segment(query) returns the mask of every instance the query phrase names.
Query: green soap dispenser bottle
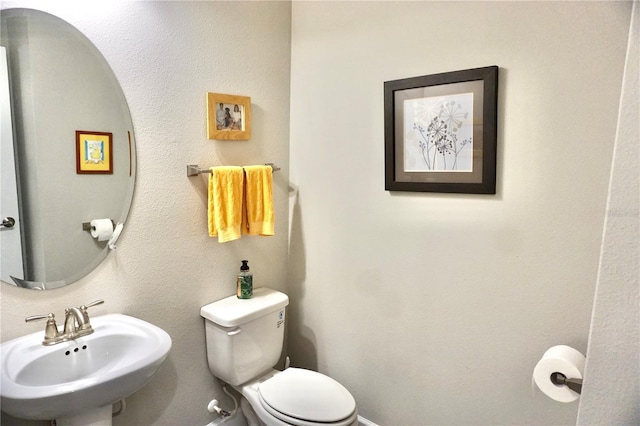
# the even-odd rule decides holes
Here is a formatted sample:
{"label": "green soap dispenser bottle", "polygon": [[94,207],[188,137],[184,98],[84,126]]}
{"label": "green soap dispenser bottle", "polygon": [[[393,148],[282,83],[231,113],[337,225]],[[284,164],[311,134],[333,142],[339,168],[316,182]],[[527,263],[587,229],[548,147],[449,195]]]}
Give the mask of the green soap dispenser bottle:
{"label": "green soap dispenser bottle", "polygon": [[240,272],[237,277],[237,298],[242,299],[248,299],[252,297],[253,289],[252,274],[248,265],[248,260],[242,260],[242,264],[240,270]]}

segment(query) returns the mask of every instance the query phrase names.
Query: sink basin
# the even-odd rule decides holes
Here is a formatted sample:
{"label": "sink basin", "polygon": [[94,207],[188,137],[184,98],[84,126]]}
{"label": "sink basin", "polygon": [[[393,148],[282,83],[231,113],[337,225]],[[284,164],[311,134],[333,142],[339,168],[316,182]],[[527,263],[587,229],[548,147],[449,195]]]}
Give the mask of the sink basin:
{"label": "sink basin", "polygon": [[90,318],[95,333],[51,346],[42,345],[44,332],[40,331],[3,343],[0,347],[1,374],[0,379],[0,393],[2,410],[15,417],[38,420],[59,419],[78,415],[94,408],[104,407],[132,394],[148,382],[167,357],[171,346],[171,338],[165,331],[152,324],[130,316],[119,314],[110,314]]}

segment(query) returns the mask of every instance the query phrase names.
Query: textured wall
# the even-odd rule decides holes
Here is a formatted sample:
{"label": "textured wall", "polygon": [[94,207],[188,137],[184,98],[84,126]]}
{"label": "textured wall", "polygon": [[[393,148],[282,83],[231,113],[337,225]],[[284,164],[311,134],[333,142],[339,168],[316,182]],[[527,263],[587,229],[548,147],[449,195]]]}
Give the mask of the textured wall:
{"label": "textured wall", "polygon": [[[292,299],[290,345],[293,362],[318,368],[340,380],[353,392],[364,417],[382,425],[469,424],[575,424],[578,404],[559,404],[531,390],[531,373],[544,351],[555,344],[568,344],[586,353],[629,24],[631,2],[298,2],[292,3],[291,182],[298,192],[293,199],[289,288]],[[500,65],[498,144],[498,195],[492,196],[384,192],[383,81],[490,65]]]}
{"label": "textured wall", "polygon": [[[115,425],[204,425],[215,417],[205,409],[209,399],[227,400],[209,372],[206,361],[203,320],[199,315],[200,306],[234,293],[240,259],[250,259],[255,285],[267,285],[283,290],[286,278],[289,110],[290,6],[288,2],[91,2],[2,2],[2,8],[31,6],[52,13],[71,23],[93,41],[112,67],[127,97],[135,128],[138,154],[138,174],[132,209],[116,251],[88,277],[66,288],[45,292],[28,291],[0,285],[2,341],[44,328],[42,324],[24,324],[24,316],[53,311],[61,318],[64,308],[104,298],[105,304],[92,309],[94,315],[118,312],[136,316],[163,327],[174,339],[171,355],[155,379],[128,400],[126,413],[115,419]],[[206,234],[206,181],[204,177],[186,178],[186,165],[255,164],[272,161],[284,169],[274,175],[276,214],[276,237],[249,237],[222,245]],[[210,141],[206,139],[205,98],[206,91],[252,96],[253,134],[251,141],[231,142]],[[14,420],[3,418],[2,424],[14,424]]]}
{"label": "textured wall", "polygon": [[608,424],[640,424],[640,127],[637,120],[640,115],[640,9],[636,1],[631,26],[617,132],[599,271],[587,357],[584,392],[581,398],[578,424],[585,425]]}

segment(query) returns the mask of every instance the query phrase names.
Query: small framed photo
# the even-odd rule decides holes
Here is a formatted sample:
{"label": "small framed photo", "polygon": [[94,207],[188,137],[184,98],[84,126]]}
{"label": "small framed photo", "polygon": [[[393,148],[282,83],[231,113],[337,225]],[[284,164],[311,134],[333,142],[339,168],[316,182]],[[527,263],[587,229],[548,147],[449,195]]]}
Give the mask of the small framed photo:
{"label": "small framed photo", "polygon": [[223,140],[249,140],[251,137],[251,97],[222,94],[209,92],[207,95],[207,127],[208,139]]}
{"label": "small framed photo", "polygon": [[498,66],[487,67],[388,81],[384,83],[385,147],[385,189],[391,191],[496,194],[497,101]]}
{"label": "small framed photo", "polygon": [[113,168],[112,133],[91,131],[76,131],[76,168],[77,174],[113,174]]}

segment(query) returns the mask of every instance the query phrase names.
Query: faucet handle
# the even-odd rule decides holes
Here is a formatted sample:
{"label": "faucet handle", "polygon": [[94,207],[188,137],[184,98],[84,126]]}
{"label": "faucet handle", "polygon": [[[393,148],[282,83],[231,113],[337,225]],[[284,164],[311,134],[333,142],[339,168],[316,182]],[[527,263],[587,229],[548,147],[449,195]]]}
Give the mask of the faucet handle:
{"label": "faucet handle", "polygon": [[90,319],[87,310],[89,308],[104,303],[104,300],[97,300],[85,305],[81,305],[79,308],[83,316],[84,324],[81,325],[80,330],[82,330],[88,334],[92,333],[93,331],[92,327],[90,323]]}
{"label": "faucet handle", "polygon": [[33,315],[25,318],[25,322],[30,322],[39,320],[44,319],[54,319],[55,317],[56,316],[52,313],[50,313],[46,315]]}
{"label": "faucet handle", "polygon": [[105,303],[104,302],[104,300],[97,300],[92,302],[87,305],[81,305],[80,308],[83,312],[86,312],[87,309],[94,306]]}
{"label": "faucet handle", "polygon": [[45,334],[43,342],[43,345],[50,345],[54,344],[58,342],[60,337],[59,333],[55,319],[55,315],[52,313],[45,315],[35,315],[25,318],[25,322],[29,322],[34,321],[45,319],[47,320],[45,328]]}

